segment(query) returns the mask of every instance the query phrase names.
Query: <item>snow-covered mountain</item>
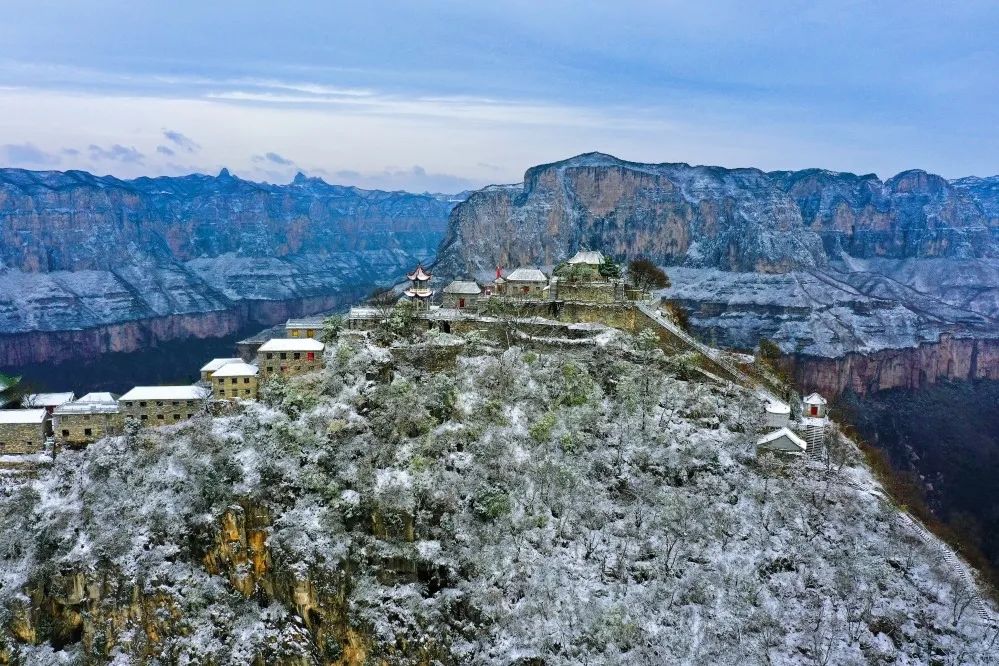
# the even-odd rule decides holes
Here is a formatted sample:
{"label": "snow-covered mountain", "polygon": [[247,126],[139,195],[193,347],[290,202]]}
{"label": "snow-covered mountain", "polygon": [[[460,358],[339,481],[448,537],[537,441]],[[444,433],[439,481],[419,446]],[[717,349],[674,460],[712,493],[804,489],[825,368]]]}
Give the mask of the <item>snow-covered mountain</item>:
{"label": "snow-covered mountain", "polygon": [[[755,454],[762,400],[751,390],[706,380],[679,356],[667,357],[632,336],[607,332],[595,346],[571,344],[541,352],[484,346],[482,334],[397,340],[391,350],[353,339],[329,349],[326,371],[266,386],[263,400],[227,417],[200,416],[183,425],[141,430],[61,454],[51,467],[0,498],[0,663],[341,664],[866,664],[995,663],[993,612],[963,563],[887,499],[852,443],[836,439],[825,459],[789,461]],[[434,371],[410,367],[402,358],[438,358]],[[453,366],[439,363],[439,351],[461,348]]]}
{"label": "snow-covered mountain", "polygon": [[270,325],[288,316],[328,309],[369,293],[375,284],[388,283],[417,261],[432,258],[445,230],[447,216],[460,196],[371,191],[333,185],[299,174],[290,185],[275,185],[245,181],[228,173],[122,180],[79,172],[37,172],[0,169],[0,367],[91,355],[105,351],[131,351],[160,341],[186,337],[221,337],[254,322]]}
{"label": "snow-covered mountain", "polygon": [[[836,393],[847,385],[862,390],[917,383],[941,376],[999,377],[999,231],[997,178],[948,180],[914,169],[889,179],[812,169],[790,173],[679,164],[643,164],[624,161],[594,152],[529,169],[521,185],[489,187],[474,193],[455,209],[435,267],[439,274],[482,274],[499,266],[558,263],[582,247],[598,248],[622,260],[642,254],[671,267],[673,288],[664,294],[686,306],[696,329],[724,345],[751,349],[763,336],[774,339],[785,351],[821,360],[808,381]],[[898,363],[895,351],[937,344],[945,335],[963,342],[946,349],[937,348],[931,361],[914,356]],[[828,365],[830,361],[859,355],[875,358],[870,367]],[[893,361],[873,355],[891,352]]]}

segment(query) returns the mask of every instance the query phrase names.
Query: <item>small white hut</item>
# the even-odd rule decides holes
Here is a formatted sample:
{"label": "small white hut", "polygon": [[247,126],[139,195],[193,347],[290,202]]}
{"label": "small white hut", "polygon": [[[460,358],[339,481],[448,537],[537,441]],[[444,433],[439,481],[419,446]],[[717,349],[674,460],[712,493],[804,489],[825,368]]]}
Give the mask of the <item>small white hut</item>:
{"label": "small white hut", "polygon": [[807,445],[806,441],[786,427],[783,427],[762,437],[757,442],[757,451],[771,451],[777,453],[789,455],[803,455],[807,449]]}
{"label": "small white hut", "polygon": [[803,399],[803,405],[802,414],[804,417],[817,418],[825,418],[827,415],[827,400],[815,391]]}
{"label": "small white hut", "polygon": [[779,428],[789,426],[791,421],[791,410],[789,405],[777,400],[768,400],[765,404],[764,408],[766,425],[770,427]]}

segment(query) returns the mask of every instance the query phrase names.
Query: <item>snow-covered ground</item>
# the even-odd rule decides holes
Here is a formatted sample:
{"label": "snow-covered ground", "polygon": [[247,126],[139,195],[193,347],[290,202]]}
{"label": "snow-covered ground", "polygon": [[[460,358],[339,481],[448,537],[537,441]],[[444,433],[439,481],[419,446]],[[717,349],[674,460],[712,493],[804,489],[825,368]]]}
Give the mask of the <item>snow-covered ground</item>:
{"label": "snow-covered ground", "polygon": [[[353,337],[331,348],[325,372],[270,387],[245,413],[102,440],[82,452],[65,452],[38,479],[0,497],[0,619],[17,604],[25,587],[45,586],[59,571],[116,581],[103,604],[133,584],[171,600],[178,616],[161,626],[161,649],[179,660],[245,663],[256,653],[317,654],[316,618],[295,619],[297,609],[260,579],[250,599],[235,593],[223,575],[208,575],[200,555],[216,542],[221,514],[238,503],[267,507],[270,580],[309,579],[318,596],[321,626],[334,627],[334,609],[346,609],[342,621],[365,639],[370,658],[504,664],[533,658],[545,663],[994,664],[995,635],[966,600],[970,583],[940,556],[939,543],[898,517],[898,510],[878,496],[879,488],[849,443],[839,467],[756,457],[753,443],[762,430],[762,400],[753,390],[680,380],[668,359],[621,335],[600,346],[551,352],[479,349],[459,358],[457,368],[429,374],[398,365],[391,383],[375,383],[365,376],[386,354]],[[134,619],[106,636],[122,656],[147,647]],[[26,663],[51,663],[52,648],[16,646]],[[340,625],[323,639],[347,640]]]}

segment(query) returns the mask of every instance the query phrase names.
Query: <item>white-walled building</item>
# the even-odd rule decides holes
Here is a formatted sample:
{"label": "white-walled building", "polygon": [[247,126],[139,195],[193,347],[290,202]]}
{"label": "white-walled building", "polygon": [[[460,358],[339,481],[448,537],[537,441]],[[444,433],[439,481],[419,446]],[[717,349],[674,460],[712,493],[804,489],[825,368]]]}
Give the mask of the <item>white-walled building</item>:
{"label": "white-walled building", "polygon": [[819,418],[825,418],[827,415],[827,400],[816,392],[812,393],[803,399],[803,405],[802,414],[804,417]]}
{"label": "white-walled building", "polygon": [[788,427],[791,423],[791,410],[789,405],[780,401],[774,400],[768,400],[764,405],[765,421],[767,426],[775,428]]}
{"label": "white-walled building", "polygon": [[783,427],[760,438],[757,442],[757,450],[772,451],[778,453],[792,455],[803,455],[806,451],[808,447],[806,441],[792,431],[788,427]]}

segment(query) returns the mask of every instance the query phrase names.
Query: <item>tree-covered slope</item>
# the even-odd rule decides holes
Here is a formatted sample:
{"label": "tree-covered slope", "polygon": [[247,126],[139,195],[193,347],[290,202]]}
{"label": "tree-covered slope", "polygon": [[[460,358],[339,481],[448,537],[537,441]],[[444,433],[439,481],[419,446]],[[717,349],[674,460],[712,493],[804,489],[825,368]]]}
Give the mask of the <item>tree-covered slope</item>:
{"label": "tree-covered slope", "polygon": [[[685,357],[665,358],[648,341],[622,335],[561,351],[495,350],[480,340],[431,335],[405,354],[350,337],[331,347],[324,372],[267,386],[263,401],[235,414],[201,417],[180,426],[137,431],[62,455],[33,482],[7,489],[0,500],[0,654],[17,663],[165,663],[210,664],[417,663],[539,664],[584,663],[990,663],[993,636],[980,629],[964,583],[935,548],[900,525],[851,447],[829,466],[756,459],[758,398],[743,389],[701,383]],[[430,371],[392,359],[435,359]],[[446,361],[461,344],[455,365]]]}

